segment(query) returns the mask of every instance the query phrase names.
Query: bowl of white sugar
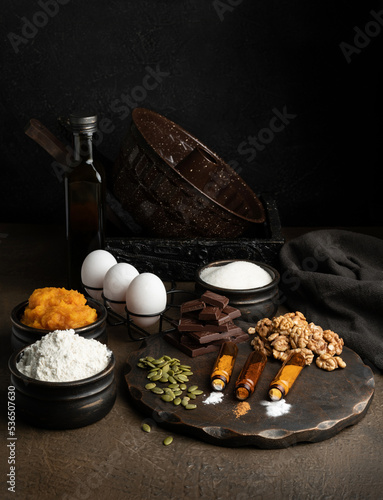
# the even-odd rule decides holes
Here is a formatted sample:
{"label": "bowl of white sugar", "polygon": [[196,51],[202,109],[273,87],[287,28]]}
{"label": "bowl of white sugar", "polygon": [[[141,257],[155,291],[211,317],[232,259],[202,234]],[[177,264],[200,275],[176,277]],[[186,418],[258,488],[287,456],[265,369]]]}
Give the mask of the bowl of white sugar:
{"label": "bowl of white sugar", "polygon": [[241,318],[246,321],[255,322],[262,318],[275,316],[278,306],[278,299],[279,293],[278,286],[280,278],[278,271],[270,265],[264,263],[248,260],[232,259],[212,262],[202,267],[197,270],[195,279],[196,283],[196,291],[199,293],[204,290],[208,290],[226,296],[229,300],[229,304],[241,310]]}
{"label": "bowl of white sugar", "polygon": [[9,360],[9,367],[11,374],[11,385],[15,388],[17,411],[18,417],[35,426],[50,429],[66,429],[82,427],[94,423],[107,415],[112,408],[116,398],[115,359],[112,351],[104,344],[94,339],[87,339],[76,334],[74,330],[57,330],[47,334],[33,344],[27,346],[12,354]]}

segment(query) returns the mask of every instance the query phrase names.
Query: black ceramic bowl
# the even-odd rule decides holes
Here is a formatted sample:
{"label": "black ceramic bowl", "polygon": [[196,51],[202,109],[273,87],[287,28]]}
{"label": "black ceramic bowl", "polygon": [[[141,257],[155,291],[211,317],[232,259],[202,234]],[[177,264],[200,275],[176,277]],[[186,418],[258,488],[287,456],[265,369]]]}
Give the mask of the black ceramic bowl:
{"label": "black ceramic bowl", "polygon": [[[50,331],[48,330],[32,328],[20,322],[25,308],[28,304],[28,301],[24,301],[13,309],[11,313],[12,330],[11,337],[12,350],[18,350],[27,345],[33,344],[35,342],[40,339]],[[94,339],[106,344],[107,342],[107,330],[106,328],[107,312],[106,308],[99,302],[88,298],[87,305],[97,310],[97,320],[92,324],[79,328],[74,329],[75,333],[87,339]]]}
{"label": "black ceramic bowl", "polygon": [[11,384],[15,389],[17,416],[33,426],[49,429],[68,429],[82,427],[93,423],[101,419],[109,413],[113,406],[116,398],[115,359],[112,353],[110,362],[104,370],[93,376],[85,379],[69,382],[49,382],[37,380],[29,377],[20,372],[16,365],[23,354],[24,348],[12,354],[9,360],[9,368],[11,372]]}
{"label": "black ceramic bowl", "polygon": [[[242,259],[232,259],[228,260],[223,260],[212,262],[198,269],[195,276],[196,286],[196,293],[203,293],[206,289],[215,293],[226,296],[229,300],[230,305],[239,309],[242,315],[241,319],[248,322],[254,323],[263,318],[268,317],[270,318],[274,316],[278,308],[278,298],[279,294],[278,285],[280,278],[278,271],[269,265],[259,262]],[[222,266],[236,261],[245,262],[250,262],[261,267],[271,276],[272,280],[269,284],[261,287],[249,289],[230,289],[214,286],[202,280],[201,274],[206,268]]]}

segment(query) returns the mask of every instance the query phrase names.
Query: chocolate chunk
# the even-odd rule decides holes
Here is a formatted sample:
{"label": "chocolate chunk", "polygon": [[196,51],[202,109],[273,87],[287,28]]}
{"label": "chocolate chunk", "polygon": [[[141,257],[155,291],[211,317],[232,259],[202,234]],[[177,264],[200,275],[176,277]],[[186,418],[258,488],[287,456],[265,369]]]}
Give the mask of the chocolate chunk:
{"label": "chocolate chunk", "polygon": [[232,321],[231,316],[222,312],[221,312],[216,320],[211,320],[211,324],[222,325],[231,321]]}
{"label": "chocolate chunk", "polygon": [[241,328],[233,324],[224,332],[211,332],[207,331],[201,332],[202,331],[196,332],[188,332],[187,335],[200,344],[204,344],[218,340],[225,339],[237,335],[242,332]]}
{"label": "chocolate chunk", "polygon": [[178,322],[178,332],[188,332],[193,331],[195,332],[200,331],[219,332],[223,332],[227,331],[229,327],[234,322],[230,321],[226,322],[220,325],[216,324],[212,324],[211,322],[205,322],[199,321],[197,317],[192,316],[193,312],[182,317]]}
{"label": "chocolate chunk", "polygon": [[212,306],[216,306],[222,309],[226,307],[229,303],[229,299],[226,297],[207,290],[204,293],[201,297],[201,300]]}
{"label": "chocolate chunk", "polygon": [[178,349],[191,357],[195,357],[212,352],[219,351],[220,345],[216,345],[211,343],[204,345],[198,344],[193,341],[185,335],[181,335],[176,332],[170,332],[165,334],[163,338],[172,345],[178,348]]}
{"label": "chocolate chunk", "polygon": [[205,327],[206,326],[195,318],[189,317],[183,317],[179,320],[178,327],[178,331],[182,332],[193,331],[202,331]]}
{"label": "chocolate chunk", "polygon": [[200,332],[185,332],[192,340],[199,344],[204,344],[217,340],[219,340],[223,335],[227,334],[228,336],[228,332],[211,332],[207,331],[203,332],[199,331]]}
{"label": "chocolate chunk", "polygon": [[237,343],[247,342],[249,339],[249,334],[241,330],[241,331],[236,333],[233,335],[226,338],[223,338],[216,341],[213,341],[212,344],[219,346],[224,342],[228,340]]}
{"label": "chocolate chunk", "polygon": [[181,314],[188,313],[194,311],[200,310],[205,308],[206,306],[205,302],[204,302],[200,299],[196,299],[182,303],[180,308],[181,312]]}
{"label": "chocolate chunk", "polygon": [[201,310],[198,317],[201,321],[217,320],[221,313],[221,309],[217,307],[212,306],[208,306]]}
{"label": "chocolate chunk", "polygon": [[204,325],[203,329],[199,330],[201,331],[220,332],[224,332],[228,330],[229,326],[234,324],[231,320],[229,321],[224,323],[220,325],[216,324],[212,324],[212,322],[206,322]]}
{"label": "chocolate chunk", "polygon": [[232,320],[241,316],[241,312],[240,310],[229,305],[228,305],[221,311],[224,313],[229,315]]}

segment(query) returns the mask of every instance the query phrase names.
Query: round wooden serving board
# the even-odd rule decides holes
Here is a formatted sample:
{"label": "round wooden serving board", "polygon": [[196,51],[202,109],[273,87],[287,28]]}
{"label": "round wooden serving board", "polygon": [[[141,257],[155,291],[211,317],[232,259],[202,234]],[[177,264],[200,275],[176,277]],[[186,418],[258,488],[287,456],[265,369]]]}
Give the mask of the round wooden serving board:
{"label": "round wooden serving board", "polygon": [[[234,396],[235,381],[251,349],[250,343],[241,344],[231,380],[225,390],[223,399],[215,405],[202,403],[212,392],[210,385],[210,375],[217,353],[206,354],[192,359],[169,344],[159,334],[148,338],[140,349],[132,354],[127,360],[124,374],[129,394],[135,406],[151,419],[172,431],[187,434],[216,445],[235,447],[250,446],[267,449],[288,447],[299,442],[318,442],[332,437],[344,428],[360,421],[366,413],[374,392],[374,378],[371,370],[354,351],[344,347],[342,357],[347,364],[346,368],[327,372],[316,367],[315,363],[304,368],[291,390],[286,397],[286,402],[292,404],[289,413],[276,417],[267,416],[267,409],[262,403],[268,400],[268,386],[282,364],[278,361],[269,359],[253,394],[247,401],[251,408],[241,416],[237,416],[240,402]],[[169,355],[192,367],[193,374],[188,385],[197,385],[205,392],[194,401],[197,405],[196,409],[190,410],[162,401],[159,396],[145,389],[147,371],[136,366],[139,359],[146,356],[160,357],[164,355]]]}

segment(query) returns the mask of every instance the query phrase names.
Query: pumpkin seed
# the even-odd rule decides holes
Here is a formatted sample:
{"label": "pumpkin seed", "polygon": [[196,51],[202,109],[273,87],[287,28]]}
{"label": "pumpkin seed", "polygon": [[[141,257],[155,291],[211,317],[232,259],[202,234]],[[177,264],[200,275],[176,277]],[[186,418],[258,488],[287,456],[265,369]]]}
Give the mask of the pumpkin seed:
{"label": "pumpkin seed", "polygon": [[182,390],[186,390],[187,389],[187,385],[183,383],[184,384],[180,384],[180,389]]}
{"label": "pumpkin seed", "polygon": [[156,359],[152,361],[152,364],[157,366],[164,361],[160,358],[158,359]]}
{"label": "pumpkin seed", "polygon": [[179,384],[177,383],[172,383],[167,386],[171,389],[177,389],[179,388]]}
{"label": "pumpkin seed", "polygon": [[198,395],[202,395],[204,391],[202,390],[201,390],[197,389],[199,390],[194,390],[193,393],[194,394],[198,396]]}
{"label": "pumpkin seed", "polygon": [[145,389],[150,390],[154,388],[155,386],[156,388],[156,384],[153,382],[151,382],[145,385]]}
{"label": "pumpkin seed", "polygon": [[164,394],[164,390],[162,388],[158,387],[155,387],[151,389],[151,393],[152,392],[159,395]]}
{"label": "pumpkin seed", "polygon": [[186,396],[184,397],[183,398],[181,402],[182,406],[184,406],[184,407],[189,403],[190,399],[190,398]]}
{"label": "pumpkin seed", "polygon": [[192,376],[193,374],[193,372],[189,370],[185,370],[187,371],[183,371],[182,374],[182,375],[187,376]]}
{"label": "pumpkin seed", "polygon": [[166,446],[170,445],[173,441],[173,437],[171,436],[169,436],[165,438],[163,442],[164,445]]}
{"label": "pumpkin seed", "polygon": [[148,433],[151,432],[151,428],[148,424],[144,423],[142,426],[142,429],[143,431]]}
{"label": "pumpkin seed", "polygon": [[174,400],[175,396],[175,395],[173,391],[171,390],[173,389],[167,388],[164,389],[165,394],[168,394],[173,397]]}
{"label": "pumpkin seed", "polygon": [[189,391],[187,395],[190,399],[194,399],[192,400],[196,399],[196,397],[195,393],[191,393]]}
{"label": "pumpkin seed", "polygon": [[189,410],[197,408],[197,405],[195,404],[190,404],[190,403],[186,405],[185,408],[187,410]]}
{"label": "pumpkin seed", "polygon": [[170,402],[174,400],[175,398],[173,397],[169,394],[165,394],[161,396],[161,399],[166,402]]}
{"label": "pumpkin seed", "polygon": [[149,378],[153,381],[157,381],[161,379],[162,377],[162,373],[158,373],[153,376]]}
{"label": "pumpkin seed", "polygon": [[181,400],[182,401],[180,397],[176,397],[173,401],[173,404],[177,406],[181,404]]}
{"label": "pumpkin seed", "polygon": [[193,385],[189,387],[188,392],[193,392],[198,389],[198,386],[197,385]]}

